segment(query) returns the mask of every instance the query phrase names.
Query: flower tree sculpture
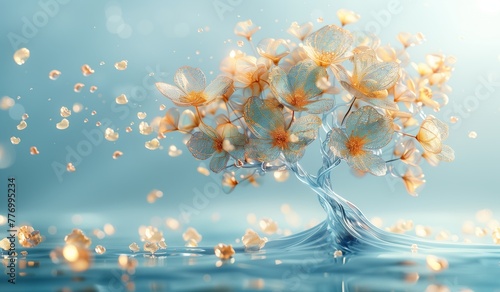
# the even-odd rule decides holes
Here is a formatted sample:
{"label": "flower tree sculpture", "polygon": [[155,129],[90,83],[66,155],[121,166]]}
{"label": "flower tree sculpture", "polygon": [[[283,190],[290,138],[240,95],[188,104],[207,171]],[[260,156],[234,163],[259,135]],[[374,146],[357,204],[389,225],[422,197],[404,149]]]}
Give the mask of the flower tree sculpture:
{"label": "flower tree sculpture", "polygon": [[[339,14],[342,26],[328,25],[313,32],[312,23],[294,24],[287,31],[298,39],[298,43],[282,39],[265,38],[255,47],[252,41],[253,35],[260,29],[249,20],[237,24],[234,32],[248,41],[254,50],[254,56],[235,50],[221,64],[222,73],[207,86],[204,73],[199,69],[185,66],[177,70],[174,79],[175,86],[161,82],[156,84],[159,91],[179,107],[191,107],[180,114],[176,108],[170,109],[160,123],[160,133],[180,131],[191,135],[186,145],[194,157],[201,160],[210,159],[210,169],[215,173],[223,173],[223,189],[229,193],[238,183],[268,172],[288,170],[294,172],[299,179],[312,187],[323,202],[327,202],[334,209],[348,208],[345,201],[331,190],[329,176],[331,170],[344,161],[358,174],[368,173],[378,176],[390,175],[400,178],[411,195],[416,195],[425,181],[419,164],[423,158],[432,165],[437,165],[439,161],[453,161],[454,151],[443,143],[449,133],[447,125],[428,113],[428,109],[437,111],[447,103],[450,89],[446,83],[452,74],[454,58],[438,54],[427,55],[426,63],[419,64],[411,63],[406,49],[422,42],[424,36],[402,33],[397,37],[404,47],[398,50],[388,46],[381,46],[377,37],[363,32],[350,32],[343,27],[360,17],[343,9]],[[316,175],[308,173],[299,165],[308,145],[319,138],[323,164]]]}

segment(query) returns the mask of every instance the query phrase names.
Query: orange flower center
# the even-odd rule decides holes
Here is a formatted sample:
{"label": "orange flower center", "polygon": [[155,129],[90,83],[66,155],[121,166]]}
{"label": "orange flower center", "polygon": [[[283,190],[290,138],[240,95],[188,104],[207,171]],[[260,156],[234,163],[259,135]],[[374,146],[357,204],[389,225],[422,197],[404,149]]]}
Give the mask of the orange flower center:
{"label": "orange flower center", "polygon": [[303,90],[299,89],[300,90],[296,90],[293,95],[290,104],[296,107],[301,108],[305,106],[309,103],[308,99],[307,99]]}
{"label": "orange flower center", "polygon": [[206,97],[203,91],[192,91],[194,92],[189,92],[186,98],[189,102],[190,104],[194,105],[198,105],[203,103],[206,101]]}
{"label": "orange flower center", "polygon": [[215,140],[214,141],[214,147],[217,153],[219,153],[223,151],[224,151],[223,146],[223,139],[217,139]]}
{"label": "orange flower center", "polygon": [[289,138],[289,136],[287,132],[284,128],[278,128],[271,132],[272,141],[273,139],[272,145],[273,147],[277,147],[281,149],[285,149],[288,148]]}
{"label": "orange flower center", "polygon": [[348,150],[350,155],[353,156],[357,156],[362,154],[365,152],[363,148],[366,143],[364,137],[352,136],[350,136],[346,142],[346,147]]}

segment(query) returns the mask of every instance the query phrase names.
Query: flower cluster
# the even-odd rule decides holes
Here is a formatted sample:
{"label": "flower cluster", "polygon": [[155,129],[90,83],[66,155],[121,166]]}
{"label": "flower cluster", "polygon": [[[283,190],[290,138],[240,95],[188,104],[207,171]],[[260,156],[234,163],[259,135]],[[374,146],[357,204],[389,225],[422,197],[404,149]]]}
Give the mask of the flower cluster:
{"label": "flower cluster", "polygon": [[[411,62],[408,49],[425,41],[423,34],[399,33],[398,38],[401,49],[381,45],[378,37],[357,31],[350,31],[343,27],[357,21],[361,17],[354,12],[342,9],[338,13],[340,25],[326,25],[314,31],[312,23],[292,23],[287,32],[298,40],[266,38],[254,45],[253,36],[261,29],[249,20],[236,24],[235,34],[244,38],[253,50],[253,55],[235,49],[221,63],[221,74],[207,85],[205,74],[199,69],[186,66],[177,70],[173,85],[161,82],[156,84],[159,91],[178,107],[190,107],[180,114],[177,108],[169,109],[159,125],[162,138],[167,132],[178,131],[188,134],[187,147],[194,157],[201,160],[210,159],[210,169],[216,173],[223,173],[223,187],[229,191],[243,181],[254,182],[258,171],[282,171],[302,158],[308,146],[324,132],[321,146],[329,159],[343,160],[358,174],[370,173],[377,176],[391,174],[401,179],[410,194],[415,196],[425,181],[420,165],[422,158],[434,166],[440,161],[451,161],[455,158],[452,148],[442,143],[448,136],[448,125],[427,113],[428,109],[437,111],[449,101],[447,95],[451,90],[447,83],[453,69],[454,58],[438,54],[428,54],[425,63],[418,64]],[[243,173],[236,177],[236,171]]]}

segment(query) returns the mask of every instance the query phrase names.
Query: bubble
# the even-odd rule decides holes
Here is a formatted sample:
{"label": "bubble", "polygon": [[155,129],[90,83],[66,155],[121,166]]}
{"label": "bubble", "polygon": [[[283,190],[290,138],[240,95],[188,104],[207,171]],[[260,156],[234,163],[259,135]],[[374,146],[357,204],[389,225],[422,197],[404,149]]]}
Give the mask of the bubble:
{"label": "bubble", "polygon": [[61,74],[61,72],[57,70],[53,70],[49,72],[49,78],[52,80],[57,80]]}
{"label": "bubble", "polygon": [[22,65],[29,59],[30,55],[30,51],[26,48],[21,48],[14,53],[13,58],[16,64],[21,65]]}
{"label": "bubble", "polygon": [[9,116],[14,120],[20,120],[25,112],[25,110],[24,106],[18,103],[15,103],[9,110]]}
{"label": "bubble", "polygon": [[122,94],[117,97],[116,97],[115,101],[117,104],[121,104],[121,105],[129,103],[128,102],[128,100],[125,94]]}
{"label": "bubble", "polygon": [[124,21],[122,17],[118,15],[112,15],[107,18],[106,25],[107,30],[111,33],[118,33],[120,27],[124,25]]}

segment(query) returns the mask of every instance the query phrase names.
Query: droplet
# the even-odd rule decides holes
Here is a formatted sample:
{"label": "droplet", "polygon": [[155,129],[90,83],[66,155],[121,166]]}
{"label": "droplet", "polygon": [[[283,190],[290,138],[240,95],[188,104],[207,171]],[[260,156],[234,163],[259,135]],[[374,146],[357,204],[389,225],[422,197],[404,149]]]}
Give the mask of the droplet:
{"label": "droplet", "polygon": [[126,70],[128,65],[128,61],[127,60],[124,60],[120,61],[116,63],[115,63],[114,67],[118,70],[123,71],[121,70]]}
{"label": "droplet", "polygon": [[214,247],[214,252],[217,257],[221,259],[228,259],[232,257],[235,253],[234,249],[233,249],[232,245],[228,245],[221,243],[220,243]]}
{"label": "droplet", "polygon": [[184,241],[188,241],[192,240],[198,243],[201,242],[202,238],[202,237],[198,232],[197,230],[192,227],[189,227],[183,234],[182,236]]}
{"label": "droplet", "polygon": [[17,129],[19,130],[23,130],[27,127],[27,123],[23,120],[17,125]]}
{"label": "droplet", "polygon": [[91,86],[89,91],[91,92],[89,93],[94,93],[98,88],[99,87],[92,85],[94,86]]}
{"label": "droplet", "polygon": [[269,218],[264,218],[259,221],[260,230],[267,234],[273,234],[277,232],[278,228],[278,226],[276,222]]}
{"label": "droplet", "polygon": [[36,246],[40,243],[42,242],[42,236],[41,236],[39,231],[34,229],[32,226],[21,226],[18,231],[18,235],[17,235],[20,245],[27,248],[31,248]]}
{"label": "droplet", "polygon": [[119,137],[119,133],[115,132],[113,129],[109,128],[108,127],[105,131],[105,139],[109,141],[116,141]]}
{"label": "droplet", "polygon": [[129,103],[128,102],[128,100],[125,94],[122,94],[117,97],[116,97],[115,101],[117,104],[121,104],[121,105]]}
{"label": "droplet", "polygon": [[82,65],[81,69],[82,73],[84,76],[88,76],[94,73],[94,70],[87,64],[83,64],[85,65]]}
{"label": "droplet", "polygon": [[106,252],[106,248],[105,247],[101,245],[97,245],[95,248],[95,252],[100,255],[105,253]]}
{"label": "droplet", "polygon": [[142,120],[146,118],[147,114],[144,112],[138,112],[137,115],[138,119]]}
{"label": "droplet", "polygon": [[114,160],[115,158],[115,160],[117,159],[123,155],[123,152],[119,151],[115,151],[112,156]]}
{"label": "droplet", "polygon": [[69,121],[65,118],[63,118],[60,122],[56,124],[56,128],[60,130],[63,130],[68,128],[69,126]]}
{"label": "droplet", "polygon": [[149,141],[145,142],[145,147],[150,150],[155,150],[159,148],[160,144],[159,140],[156,138],[153,139]]}
{"label": "droplet", "polygon": [[49,78],[52,80],[57,80],[61,74],[61,72],[57,70],[53,70],[49,72]]}
{"label": "droplet", "polygon": [[33,155],[38,155],[39,153],[39,152],[36,146],[32,146],[31,148],[30,146],[30,154]]}
{"label": "droplet", "polygon": [[474,131],[470,131],[468,135],[468,137],[472,139],[476,139],[477,137],[477,133]]}
{"label": "droplet", "polygon": [[74,92],[78,92],[77,93],[81,92],[82,89],[85,85],[82,83],[76,83],[74,86]]}
{"label": "droplet", "polygon": [[76,169],[74,165],[70,162],[66,164],[68,165],[67,166],[66,168],[68,172],[72,172],[76,171]]}
{"label": "droplet", "polygon": [[16,64],[21,65],[22,65],[29,59],[30,55],[30,51],[26,48],[21,48],[14,53],[13,58]]}
{"label": "droplet", "polygon": [[71,110],[69,110],[66,106],[65,108],[64,106],[60,108],[60,113],[61,117],[65,118],[70,116],[71,114]]}
{"label": "droplet", "polygon": [[133,252],[137,252],[141,249],[140,248],[137,244],[138,243],[133,242],[133,243],[129,245],[129,249]]}
{"label": "droplet", "polygon": [[11,143],[15,145],[19,144],[21,141],[22,140],[18,137],[12,136],[10,139]]}
{"label": "droplet", "polygon": [[182,150],[178,149],[177,148],[175,145],[171,145],[168,152],[169,156],[174,157],[180,156],[182,154]]}

